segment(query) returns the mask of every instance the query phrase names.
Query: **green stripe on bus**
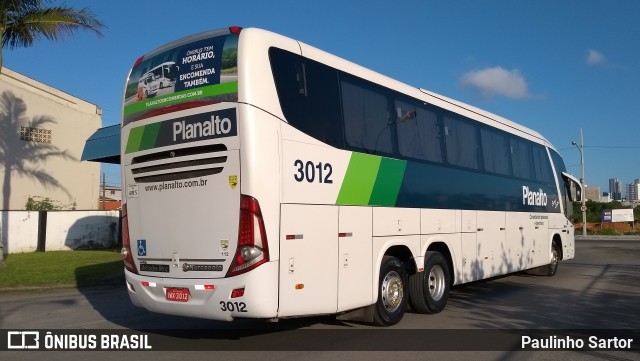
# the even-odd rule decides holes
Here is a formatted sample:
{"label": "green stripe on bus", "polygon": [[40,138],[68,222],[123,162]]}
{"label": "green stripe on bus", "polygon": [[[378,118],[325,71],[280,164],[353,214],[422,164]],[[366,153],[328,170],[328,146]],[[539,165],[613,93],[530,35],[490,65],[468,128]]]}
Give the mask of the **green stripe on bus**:
{"label": "green stripe on bus", "polygon": [[336,203],[339,204],[362,205],[368,205],[369,203],[382,158],[376,156],[353,152],[351,156],[349,163]]}
{"label": "green stripe on bus", "polygon": [[139,127],[135,127],[130,130],[125,151],[126,154],[139,150],[141,142],[143,137],[144,131],[144,126]]}
{"label": "green stripe on bus", "polygon": [[138,151],[143,150],[150,149],[155,147],[159,131],[160,131],[160,127],[162,123],[152,123],[144,126],[144,131],[140,145]]}
{"label": "green stripe on bus", "polygon": [[404,160],[398,160],[386,158],[382,158],[369,203],[369,205],[391,206],[395,206],[402,182],[407,162]]}
{"label": "green stripe on bus", "polygon": [[238,88],[238,81],[233,82],[229,82],[191,89],[178,92],[163,96],[160,96],[144,100],[125,106],[123,112],[125,116],[143,111],[167,106],[186,101],[197,100],[203,98],[224,94],[237,92]]}

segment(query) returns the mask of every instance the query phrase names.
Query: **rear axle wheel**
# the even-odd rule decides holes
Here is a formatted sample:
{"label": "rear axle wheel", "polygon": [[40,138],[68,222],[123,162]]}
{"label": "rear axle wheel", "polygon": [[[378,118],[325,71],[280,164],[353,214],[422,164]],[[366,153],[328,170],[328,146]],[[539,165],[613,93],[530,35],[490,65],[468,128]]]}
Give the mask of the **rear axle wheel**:
{"label": "rear axle wheel", "polygon": [[407,284],[408,280],[407,273],[401,261],[394,257],[390,256],[384,256],[382,262],[380,272],[378,294],[378,299],[375,305],[374,324],[381,326],[388,326],[398,323],[402,318],[406,310],[407,302]]}

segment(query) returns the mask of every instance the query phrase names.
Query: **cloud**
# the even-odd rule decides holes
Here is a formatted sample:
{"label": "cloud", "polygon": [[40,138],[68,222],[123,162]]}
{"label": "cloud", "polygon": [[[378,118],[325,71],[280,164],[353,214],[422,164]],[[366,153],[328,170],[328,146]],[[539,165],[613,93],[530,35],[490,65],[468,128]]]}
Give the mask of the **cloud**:
{"label": "cloud", "polygon": [[586,59],[586,63],[589,65],[596,65],[603,64],[607,61],[605,57],[602,53],[597,51],[593,49],[589,49]]}
{"label": "cloud", "polygon": [[486,99],[499,95],[515,99],[526,99],[532,97],[525,80],[518,70],[514,70],[508,71],[501,67],[493,67],[486,69],[468,72],[461,77],[459,82],[463,88],[471,87],[482,97]]}

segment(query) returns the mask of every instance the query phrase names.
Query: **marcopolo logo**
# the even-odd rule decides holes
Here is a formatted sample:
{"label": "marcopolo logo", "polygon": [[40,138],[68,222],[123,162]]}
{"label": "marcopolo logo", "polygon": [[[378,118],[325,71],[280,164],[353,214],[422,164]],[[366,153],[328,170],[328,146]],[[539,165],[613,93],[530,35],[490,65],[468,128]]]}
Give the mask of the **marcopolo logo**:
{"label": "marcopolo logo", "polygon": [[547,195],[541,188],[537,191],[531,191],[528,186],[522,186],[522,197],[523,205],[534,206],[547,206]]}
{"label": "marcopolo logo", "polygon": [[187,120],[177,121],[173,121],[173,142],[180,142],[193,139],[202,138],[207,138],[226,135],[230,133],[233,124],[229,118],[220,118],[220,116],[215,114],[210,116],[210,119],[201,122],[197,121],[192,123],[187,123]]}

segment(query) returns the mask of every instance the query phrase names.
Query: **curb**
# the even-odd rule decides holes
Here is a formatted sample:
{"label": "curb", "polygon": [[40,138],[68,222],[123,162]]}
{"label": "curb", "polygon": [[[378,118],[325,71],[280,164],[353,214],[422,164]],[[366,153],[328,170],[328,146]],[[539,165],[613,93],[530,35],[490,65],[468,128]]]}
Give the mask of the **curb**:
{"label": "curb", "polygon": [[578,241],[582,240],[589,241],[601,240],[612,241],[640,241],[640,235],[589,235],[585,236],[581,235],[575,235],[575,239]]}

